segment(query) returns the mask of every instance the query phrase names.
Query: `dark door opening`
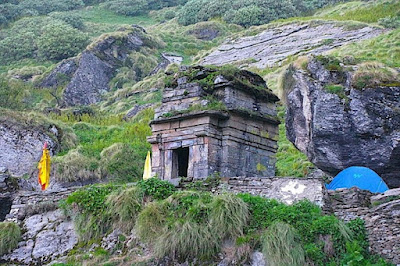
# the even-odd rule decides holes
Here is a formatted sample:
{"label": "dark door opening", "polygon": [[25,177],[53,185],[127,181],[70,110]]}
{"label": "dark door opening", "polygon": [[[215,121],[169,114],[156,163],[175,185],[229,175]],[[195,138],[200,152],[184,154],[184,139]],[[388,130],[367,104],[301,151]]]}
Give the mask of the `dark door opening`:
{"label": "dark door opening", "polygon": [[179,148],[173,151],[174,153],[173,157],[174,161],[173,163],[175,167],[174,171],[173,176],[178,177],[187,177],[188,175],[189,155],[189,148],[187,147],[185,148]]}
{"label": "dark door opening", "polygon": [[6,217],[6,215],[10,213],[12,204],[12,202],[11,198],[7,198],[9,197],[5,198],[0,198],[0,222],[4,221]]}

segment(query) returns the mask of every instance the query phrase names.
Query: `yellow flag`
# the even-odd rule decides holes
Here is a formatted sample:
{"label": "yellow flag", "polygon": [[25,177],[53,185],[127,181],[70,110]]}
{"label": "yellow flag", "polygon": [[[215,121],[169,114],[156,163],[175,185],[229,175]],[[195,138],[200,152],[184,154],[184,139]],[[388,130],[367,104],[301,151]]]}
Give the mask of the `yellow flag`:
{"label": "yellow flag", "polygon": [[151,178],[151,160],[150,151],[148,151],[145,163],[143,176],[143,180],[145,180]]}
{"label": "yellow flag", "polygon": [[50,179],[50,156],[49,152],[47,148],[47,144],[46,142],[43,148],[43,153],[40,161],[38,166],[39,172],[39,176],[38,180],[40,185],[41,185],[42,190],[46,190],[48,188]]}

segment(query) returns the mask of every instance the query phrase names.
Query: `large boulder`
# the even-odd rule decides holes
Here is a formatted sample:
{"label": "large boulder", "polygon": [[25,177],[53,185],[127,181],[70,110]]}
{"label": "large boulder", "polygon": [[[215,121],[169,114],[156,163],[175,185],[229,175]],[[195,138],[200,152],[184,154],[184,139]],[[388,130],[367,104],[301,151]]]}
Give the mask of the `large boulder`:
{"label": "large boulder", "polygon": [[303,69],[291,67],[285,77],[287,104],[287,115],[286,119],[287,135],[290,141],[301,151],[319,168],[328,173],[333,175],[350,166],[363,166],[371,168],[381,175],[389,187],[400,187],[400,86],[398,81],[390,82],[385,86],[376,81],[374,85],[361,86],[355,79],[356,74],[352,71],[346,71],[336,62],[328,62],[321,59],[312,58]]}
{"label": "large boulder", "polygon": [[102,95],[110,90],[109,83],[114,76],[117,69],[123,66],[131,67],[135,64],[129,56],[132,52],[139,51],[144,47],[155,48],[160,44],[150,37],[142,28],[135,26],[123,28],[116,32],[102,35],[94,42],[87,47],[78,57],[65,60],[58,65],[42,82],[39,86],[46,87],[55,87],[61,85],[67,81],[68,83],[63,95],[63,105],[70,106],[94,104],[102,100]]}

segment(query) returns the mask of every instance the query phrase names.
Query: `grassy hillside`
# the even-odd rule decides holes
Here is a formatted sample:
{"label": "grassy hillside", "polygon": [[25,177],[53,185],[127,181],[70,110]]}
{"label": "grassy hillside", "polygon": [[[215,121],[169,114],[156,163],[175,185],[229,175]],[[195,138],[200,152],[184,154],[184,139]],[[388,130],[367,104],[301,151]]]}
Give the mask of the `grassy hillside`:
{"label": "grassy hillside", "polygon": [[[256,7],[242,6],[233,18],[225,14],[215,14],[208,19],[209,14],[195,18],[203,22],[183,26],[181,20],[188,8],[185,1],[140,1],[152,4],[139,11],[122,0],[104,1],[75,1],[76,5],[59,5],[63,0],[54,1],[55,10],[45,9],[47,1],[40,0],[34,9],[31,0],[0,3],[0,25],[0,120],[12,120],[46,130],[54,123],[65,132],[62,149],[53,161],[54,177],[61,181],[70,181],[107,178],[113,184],[87,187],[71,195],[62,206],[73,219],[82,241],[68,256],[66,265],[124,265],[144,262],[136,260],[142,252],[135,248],[124,248],[121,255],[113,255],[101,248],[90,251],[86,249],[117,226],[125,231],[118,239],[122,243],[131,229],[135,228],[140,238],[154,248],[153,260],[167,254],[174,254],[177,260],[199,258],[210,263],[219,253],[240,255],[232,259],[244,262],[252,250],[263,250],[269,261],[277,264],[348,265],[388,265],[381,260],[368,254],[364,225],[359,221],[347,225],[332,216],[325,216],[318,207],[308,202],[301,202],[293,206],[287,206],[278,202],[248,195],[225,195],[215,196],[201,191],[177,192],[170,185],[157,181],[141,182],[136,186],[127,186],[126,183],[140,180],[145,156],[150,147],[145,138],[151,134],[149,122],[154,116],[154,108],[160,103],[166,75],[163,71],[134,82],[128,74],[130,69],[120,68],[111,85],[112,89],[100,103],[84,107],[64,108],[57,112],[42,112],[46,109],[55,108],[64,88],[44,89],[37,87],[38,82],[56,66],[62,59],[77,55],[103,33],[113,32],[126,25],[137,24],[144,27],[149,34],[159,39],[164,44],[147,56],[158,60],[162,51],[181,56],[184,64],[192,64],[227,39],[257,34],[267,28],[288,23],[315,20],[338,20],[341,25],[354,26],[364,23],[387,28],[387,32],[373,39],[347,45],[332,51],[331,55],[340,59],[348,58],[355,65],[368,64],[390,69],[400,67],[400,29],[396,29],[399,19],[400,2],[392,0],[362,1],[347,2],[317,10],[314,14],[315,6],[305,11],[307,16],[295,17],[299,12],[286,13],[267,20],[282,18],[269,24],[249,27],[257,22],[242,20],[240,15],[251,14],[253,19],[261,19],[257,4],[262,1],[254,1]],[[284,107],[278,110],[281,121],[276,175],[303,177],[311,171],[313,166],[286,138],[284,122]],[[289,64],[302,59],[291,57],[278,67],[251,70],[257,72],[267,80],[268,86],[278,94],[282,91],[283,73]],[[192,32],[214,29],[220,34],[213,40],[198,39]],[[124,115],[135,105],[152,105],[129,119],[124,119]],[[330,244],[318,241],[320,233],[333,237],[333,251],[324,249]],[[210,12],[216,4],[233,4],[225,1],[196,1],[205,4],[200,9],[210,6],[205,12]],[[230,239],[233,245],[229,251],[222,248],[223,239]],[[298,3],[315,3],[319,1],[298,1]],[[197,244],[187,243],[188,236]],[[324,6],[335,1],[322,1]]]}

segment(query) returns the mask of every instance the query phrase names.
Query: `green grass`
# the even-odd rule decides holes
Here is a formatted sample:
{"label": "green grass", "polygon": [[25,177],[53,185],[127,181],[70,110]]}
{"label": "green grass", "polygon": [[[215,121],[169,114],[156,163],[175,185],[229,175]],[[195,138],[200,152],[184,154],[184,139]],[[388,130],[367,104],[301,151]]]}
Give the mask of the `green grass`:
{"label": "green grass", "polygon": [[0,255],[6,254],[7,253],[11,251],[15,248],[16,248],[21,238],[21,231],[19,227],[16,223],[5,222],[1,222],[0,225]]}
{"label": "green grass", "polygon": [[144,203],[144,194],[143,190],[137,187],[128,187],[128,188],[116,191],[110,194],[107,198],[106,204],[109,206],[108,210],[113,220],[113,226],[125,232],[129,233],[133,228],[135,224],[136,218],[138,214],[141,210]]}
{"label": "green grass", "polygon": [[153,25],[157,22],[148,15],[136,16],[129,16],[119,15],[111,11],[102,8],[98,6],[93,6],[95,7],[90,7],[75,11],[73,12],[81,16],[84,21],[87,22],[99,24],[130,24],[128,25],[137,24],[143,26]]}
{"label": "green grass", "polygon": [[210,193],[202,192],[186,191],[184,192],[177,192],[165,200],[150,204],[139,214],[136,226],[137,231],[142,240],[153,243],[155,252],[157,257],[162,257],[168,255],[172,256],[181,261],[188,259],[198,258],[202,260],[210,259],[216,255],[224,239],[231,239],[242,235],[242,231],[248,218],[248,212],[247,205],[239,198],[232,194],[224,194],[213,197]]}
{"label": "green grass", "polygon": [[269,264],[276,266],[284,266],[288,265],[295,266],[300,266],[305,265],[305,256],[304,251],[300,243],[297,233],[293,227],[285,223],[280,222],[276,222],[271,225],[265,232],[262,239],[263,252]]}
{"label": "green grass", "polygon": [[336,57],[342,58],[345,57],[352,57],[356,59],[363,62],[368,61],[374,61],[381,62],[390,67],[400,67],[400,28],[387,33],[380,35],[377,37],[372,39],[359,42],[352,43],[339,48],[331,52],[330,54]]}
{"label": "green grass", "polygon": [[400,2],[391,0],[381,0],[379,1],[375,1],[363,2],[359,1],[351,2],[340,5],[338,5],[333,8],[328,8],[324,10],[318,12],[314,17],[319,17],[325,19],[331,19],[341,21],[345,21],[350,20],[368,23],[377,23],[379,19],[387,17],[396,15],[396,14],[400,8]]}
{"label": "green grass", "polygon": [[282,121],[279,126],[279,130],[278,151],[276,155],[277,160],[276,165],[276,176],[281,176],[302,177],[306,176],[310,172],[313,167],[313,165],[308,159],[306,155],[301,152],[287,139],[286,134],[286,130],[284,122],[284,110],[282,106],[278,113],[278,115]]}

